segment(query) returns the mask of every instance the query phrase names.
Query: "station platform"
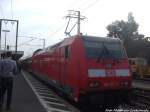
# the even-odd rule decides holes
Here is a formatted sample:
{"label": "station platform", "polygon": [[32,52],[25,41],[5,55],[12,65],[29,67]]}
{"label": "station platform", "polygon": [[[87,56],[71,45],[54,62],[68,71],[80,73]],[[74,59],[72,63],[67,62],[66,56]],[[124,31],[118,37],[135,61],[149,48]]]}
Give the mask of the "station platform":
{"label": "station platform", "polygon": [[145,80],[147,81],[143,80],[133,80],[132,85],[133,88],[142,89],[150,91],[150,81]]}
{"label": "station platform", "polygon": [[[14,77],[14,85],[13,92],[12,101],[11,110],[8,112],[46,112],[46,111],[39,101],[31,88],[27,82],[24,78],[22,74],[18,74],[18,75]],[[5,101],[4,103],[3,112],[7,112],[9,111],[5,111]]]}

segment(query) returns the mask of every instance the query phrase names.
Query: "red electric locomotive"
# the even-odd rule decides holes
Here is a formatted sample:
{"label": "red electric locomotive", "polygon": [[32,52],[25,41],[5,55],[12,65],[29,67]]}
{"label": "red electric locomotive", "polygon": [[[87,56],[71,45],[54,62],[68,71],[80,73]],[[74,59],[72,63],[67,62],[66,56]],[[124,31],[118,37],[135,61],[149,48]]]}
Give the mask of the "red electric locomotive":
{"label": "red electric locomotive", "polygon": [[89,36],[77,35],[69,38],[66,38],[62,41],[52,46],[37,52],[33,54],[32,61],[32,68],[33,72],[49,83],[57,88],[62,92],[66,94],[75,101],[78,102],[87,99],[91,101],[95,101],[102,102],[111,95],[113,96],[118,96],[122,98],[120,95],[126,96],[129,92],[131,88],[131,75],[129,67],[128,59],[124,48],[122,43],[119,39],[113,38],[106,38]]}

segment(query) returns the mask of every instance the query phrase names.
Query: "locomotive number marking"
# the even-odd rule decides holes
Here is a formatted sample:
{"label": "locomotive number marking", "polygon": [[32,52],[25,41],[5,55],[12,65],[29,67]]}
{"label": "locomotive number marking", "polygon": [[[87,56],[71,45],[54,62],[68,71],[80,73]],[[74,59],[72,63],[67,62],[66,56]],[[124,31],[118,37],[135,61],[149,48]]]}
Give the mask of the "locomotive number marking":
{"label": "locomotive number marking", "polygon": [[109,69],[104,72],[106,72],[106,76],[115,76],[115,70]]}

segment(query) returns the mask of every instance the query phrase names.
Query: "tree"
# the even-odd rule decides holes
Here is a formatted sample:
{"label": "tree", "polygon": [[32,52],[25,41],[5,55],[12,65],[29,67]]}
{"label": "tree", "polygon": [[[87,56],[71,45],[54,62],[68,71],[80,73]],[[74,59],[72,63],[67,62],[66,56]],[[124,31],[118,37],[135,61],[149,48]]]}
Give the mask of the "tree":
{"label": "tree", "polygon": [[138,33],[138,28],[139,26],[134,19],[133,14],[130,12],[128,15],[128,21],[122,21],[124,20],[119,21],[117,20],[114,22],[113,22],[106,27],[109,32],[108,35],[110,37],[120,38],[122,40],[126,43],[130,40],[133,39],[133,40],[136,39],[136,40],[144,38],[144,35]]}
{"label": "tree", "polygon": [[146,59],[147,59],[149,66],[150,64],[150,51],[149,53],[150,47],[150,40],[149,42],[150,38],[149,37],[145,38],[144,39],[144,35],[139,33],[138,30],[139,25],[138,24],[135,20],[132,13],[130,13],[129,12],[127,21],[122,21],[124,20],[119,21],[117,20],[114,22],[113,22],[106,27],[109,32],[108,35],[110,37],[121,38],[119,39],[123,40],[128,56],[129,57],[142,57]]}

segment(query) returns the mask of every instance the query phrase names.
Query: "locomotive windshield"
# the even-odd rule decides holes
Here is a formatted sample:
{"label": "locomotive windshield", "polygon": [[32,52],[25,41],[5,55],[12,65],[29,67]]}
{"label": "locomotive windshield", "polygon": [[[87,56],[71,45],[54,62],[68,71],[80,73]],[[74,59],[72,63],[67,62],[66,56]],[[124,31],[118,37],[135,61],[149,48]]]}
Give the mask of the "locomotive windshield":
{"label": "locomotive windshield", "polygon": [[89,58],[98,58],[96,59],[103,58],[114,58],[116,59],[125,58],[126,56],[123,46],[122,46],[120,41],[106,41],[108,40],[104,41],[105,40],[101,41],[100,40],[96,41],[97,40],[84,39],[84,45],[86,53],[86,56]]}

